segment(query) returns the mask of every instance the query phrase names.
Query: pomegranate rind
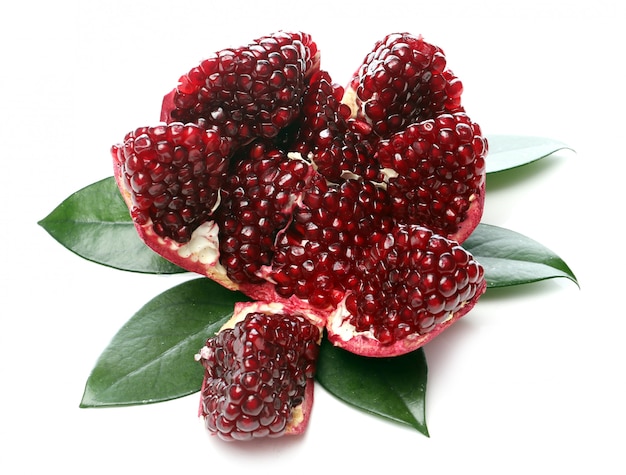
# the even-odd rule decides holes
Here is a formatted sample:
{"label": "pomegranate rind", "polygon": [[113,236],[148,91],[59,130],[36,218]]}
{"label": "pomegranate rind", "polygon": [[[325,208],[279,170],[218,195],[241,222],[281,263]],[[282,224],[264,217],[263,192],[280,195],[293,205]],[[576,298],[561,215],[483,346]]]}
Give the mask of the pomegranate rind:
{"label": "pomegranate rind", "polygon": [[306,384],[303,402],[292,410],[291,418],[287,424],[284,435],[301,435],[306,431],[311,415],[314,399],[314,391],[315,383],[314,379],[309,379]]}
{"label": "pomegranate rind", "polygon": [[322,313],[303,302],[298,299],[286,300],[271,299],[264,301],[259,299],[251,302],[239,302],[235,303],[232,317],[220,328],[220,331],[226,329],[234,327],[237,322],[241,321],[250,313],[279,314],[296,315],[300,315],[304,317],[319,328],[320,332],[320,338],[316,343],[321,344],[322,330],[324,326],[325,319],[321,319]]}
{"label": "pomegranate rind", "polygon": [[176,95],[177,89],[175,88],[163,97],[161,110],[160,117],[160,122],[167,122],[170,118],[170,112],[175,109],[175,105],[174,100]]}

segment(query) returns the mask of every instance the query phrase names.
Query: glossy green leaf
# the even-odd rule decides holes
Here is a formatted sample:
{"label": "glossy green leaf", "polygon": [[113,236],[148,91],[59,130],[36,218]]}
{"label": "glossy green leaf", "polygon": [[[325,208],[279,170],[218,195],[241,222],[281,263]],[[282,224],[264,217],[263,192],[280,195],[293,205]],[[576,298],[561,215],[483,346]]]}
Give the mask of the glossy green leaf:
{"label": "glossy green leaf", "polygon": [[518,167],[538,160],[546,157],[560,150],[571,149],[570,147],[562,142],[553,139],[542,137],[506,135],[492,135],[488,136],[489,146],[489,151],[486,161],[486,169],[487,173],[494,173]]}
{"label": "glossy green leaf", "polygon": [[488,287],[503,287],[524,284],[559,277],[567,278],[577,284],[577,280],[573,272],[563,260],[552,251],[539,243],[523,235],[508,229],[481,223],[463,245],[484,267]]}
{"label": "glossy green leaf", "polygon": [[154,298],[143,307],[121,328],[101,355],[88,379],[80,407],[124,406],[152,403],[169,400],[190,394],[200,389],[203,373],[201,365],[194,360],[194,356],[203,345],[207,338],[216,333],[223,324],[232,314],[235,302],[245,300],[239,293],[233,292],[206,278],[198,278],[178,285]]}
{"label": "glossy green leaf", "polygon": [[373,358],[361,357],[336,347],[324,340],[321,348],[316,377],[319,383],[334,396],[352,406],[385,419],[413,427],[424,435],[428,436],[425,414],[425,403],[427,376],[427,366],[424,352],[420,349],[403,356],[388,358]]}
{"label": "glossy green leaf", "polygon": [[109,177],[88,186],[72,194],[39,223],[48,233],[66,248],[84,258],[94,262],[118,269],[142,273],[169,274],[185,272],[184,270],[164,259],[149,248],[140,240],[132,222],[127,207],[123,201],[113,178]]}

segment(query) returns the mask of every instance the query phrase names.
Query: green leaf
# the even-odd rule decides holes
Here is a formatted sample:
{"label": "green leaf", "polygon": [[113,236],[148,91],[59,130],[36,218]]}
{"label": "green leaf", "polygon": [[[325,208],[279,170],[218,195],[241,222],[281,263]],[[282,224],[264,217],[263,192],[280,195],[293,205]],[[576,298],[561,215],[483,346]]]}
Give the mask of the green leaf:
{"label": "green leaf", "polygon": [[126,206],[112,176],[85,187],[71,195],[39,223],[48,233],[67,249],[88,260],[117,269],[143,273],[164,274],[182,273],[184,270],[161,257],[145,245],[138,236]]}
{"label": "green leaf", "polygon": [[388,420],[409,426],[428,436],[425,414],[425,403],[427,376],[427,366],[424,351],[420,349],[402,356],[390,358],[369,358],[356,355],[334,346],[324,338],[321,347],[316,376],[319,383],[334,396],[352,406]]}
{"label": "green leaf", "polygon": [[161,294],[146,304],[121,328],[101,355],[88,379],[80,407],[93,407],[125,406],[160,402],[188,395],[200,389],[203,373],[201,365],[194,360],[194,356],[203,345],[207,338],[216,333],[232,314],[235,302],[247,299],[240,294],[229,290],[206,278],[198,278],[178,285]]}
{"label": "green leaf", "polygon": [[486,169],[487,173],[494,173],[518,167],[538,160],[546,157],[560,150],[572,148],[562,142],[548,138],[531,136],[497,135],[488,136],[489,150],[486,161]]}
{"label": "green leaf", "polygon": [[477,261],[481,263],[484,267],[488,287],[503,287],[535,282],[548,279],[563,277],[569,279],[578,285],[578,282],[573,272],[563,260],[553,252],[537,242],[523,235],[508,229],[481,223],[464,243],[463,247],[473,254]]}

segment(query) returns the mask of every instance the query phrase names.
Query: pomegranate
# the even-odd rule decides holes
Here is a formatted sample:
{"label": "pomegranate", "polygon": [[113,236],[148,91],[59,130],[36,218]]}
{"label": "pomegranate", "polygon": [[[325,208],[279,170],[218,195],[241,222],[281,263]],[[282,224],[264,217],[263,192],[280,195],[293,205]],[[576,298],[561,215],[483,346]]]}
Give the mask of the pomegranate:
{"label": "pomegranate", "polygon": [[[180,78],[179,85],[164,97],[160,124],[129,132],[122,143],[112,146],[114,175],[142,240],[155,251],[183,268],[206,276],[231,289],[242,291],[266,309],[281,308],[278,312],[263,311],[254,325],[268,325],[276,319],[303,318],[315,327],[325,328],[329,341],[356,354],[381,357],[404,354],[422,346],[470,310],[486,288],[483,268],[461,245],[479,223],[484,205],[487,141],[461,105],[462,82],[447,68],[443,50],[407,33],[391,34],[376,44],[345,87],[333,82],[329,72],[320,67],[320,54],[309,34],[281,32],[254,41],[246,46],[218,51]],[[295,432],[295,426],[277,431],[252,420],[238,431],[214,414],[232,410],[213,401],[223,386],[210,371],[217,363],[205,348],[201,360],[208,370],[203,389],[204,414],[209,428],[231,439]],[[308,399],[299,391],[290,410]],[[247,339],[245,329],[227,338]],[[224,339],[210,345],[231,347]],[[241,358],[233,355],[229,367]]]}

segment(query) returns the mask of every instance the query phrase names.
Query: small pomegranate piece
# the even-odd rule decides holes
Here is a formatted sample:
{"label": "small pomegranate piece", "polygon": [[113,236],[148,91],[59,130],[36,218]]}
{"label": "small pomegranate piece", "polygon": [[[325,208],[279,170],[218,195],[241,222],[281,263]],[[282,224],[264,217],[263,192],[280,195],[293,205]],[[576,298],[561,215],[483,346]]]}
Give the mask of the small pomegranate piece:
{"label": "small pomegranate piece", "polygon": [[209,338],[196,357],[206,370],[201,392],[200,416],[204,418],[207,429],[225,440],[248,440],[261,437],[276,437],[287,434],[300,434],[306,426],[313,401],[313,380],[321,335],[320,329],[303,316],[295,312],[282,313],[282,306],[249,303],[237,305],[232,319],[215,337]]}

